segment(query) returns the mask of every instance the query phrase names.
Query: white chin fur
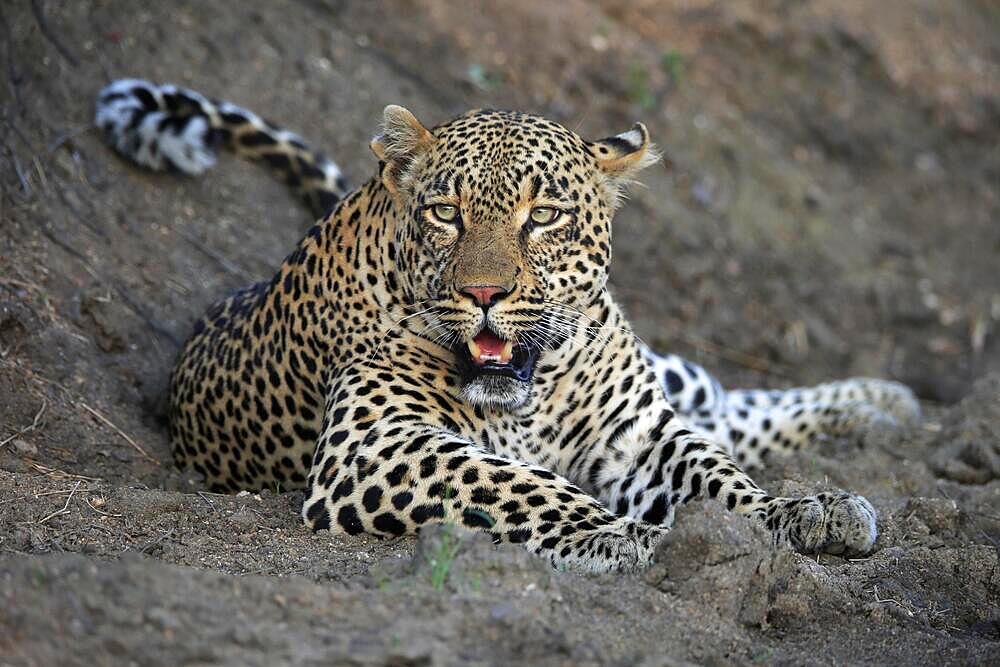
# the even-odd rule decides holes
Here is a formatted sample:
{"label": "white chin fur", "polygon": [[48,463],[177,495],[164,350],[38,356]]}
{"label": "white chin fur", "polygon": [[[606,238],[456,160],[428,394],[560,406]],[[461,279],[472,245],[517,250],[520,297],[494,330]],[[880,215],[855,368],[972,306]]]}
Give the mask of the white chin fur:
{"label": "white chin fur", "polygon": [[531,392],[530,385],[511,378],[492,376],[487,375],[475,378],[462,387],[461,392],[462,397],[471,405],[497,409],[509,410],[523,405],[529,399]]}

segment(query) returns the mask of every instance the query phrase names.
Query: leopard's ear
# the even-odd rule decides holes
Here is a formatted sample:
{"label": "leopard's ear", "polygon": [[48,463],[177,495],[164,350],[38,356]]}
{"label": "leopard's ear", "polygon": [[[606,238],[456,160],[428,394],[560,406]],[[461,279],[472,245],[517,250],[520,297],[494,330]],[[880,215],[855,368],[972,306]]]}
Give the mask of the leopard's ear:
{"label": "leopard's ear", "polygon": [[629,130],[620,134],[593,142],[590,146],[600,169],[606,177],[606,201],[613,208],[617,208],[621,200],[627,193],[627,189],[641,170],[660,160],[660,153],[650,141],[648,131],[642,123],[637,123]]}
{"label": "leopard's ear", "polygon": [[387,188],[395,194],[407,190],[409,170],[418,159],[431,147],[437,138],[406,108],[396,105],[389,105],[384,108],[381,132],[370,141],[371,149],[380,161],[382,179]]}

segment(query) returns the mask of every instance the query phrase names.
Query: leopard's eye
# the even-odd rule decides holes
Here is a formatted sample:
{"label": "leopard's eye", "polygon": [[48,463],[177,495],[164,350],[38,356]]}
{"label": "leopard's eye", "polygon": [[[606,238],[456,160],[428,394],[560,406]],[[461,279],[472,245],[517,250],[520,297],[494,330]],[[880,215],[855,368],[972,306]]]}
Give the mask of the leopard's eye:
{"label": "leopard's eye", "polygon": [[432,212],[434,216],[438,221],[446,223],[454,222],[458,214],[458,207],[453,205],[443,204],[437,204],[432,207]]}
{"label": "leopard's eye", "polygon": [[554,223],[559,217],[561,213],[558,209],[547,207],[537,207],[531,210],[530,217],[531,221],[537,225],[546,225]]}

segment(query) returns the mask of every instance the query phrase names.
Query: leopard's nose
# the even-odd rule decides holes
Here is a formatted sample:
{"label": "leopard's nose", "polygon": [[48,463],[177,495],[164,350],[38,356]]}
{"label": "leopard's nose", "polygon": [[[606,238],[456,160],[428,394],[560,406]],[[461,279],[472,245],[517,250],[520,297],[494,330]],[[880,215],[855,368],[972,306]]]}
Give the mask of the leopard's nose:
{"label": "leopard's nose", "polygon": [[468,285],[459,288],[460,292],[470,297],[481,307],[487,307],[491,306],[508,294],[510,290],[498,285]]}

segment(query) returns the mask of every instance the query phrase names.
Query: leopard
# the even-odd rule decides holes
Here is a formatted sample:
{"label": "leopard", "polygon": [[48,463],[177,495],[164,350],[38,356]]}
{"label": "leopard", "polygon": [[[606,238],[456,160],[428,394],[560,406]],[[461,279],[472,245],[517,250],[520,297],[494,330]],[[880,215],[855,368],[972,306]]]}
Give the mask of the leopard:
{"label": "leopard", "polygon": [[101,90],[94,120],[114,150],[139,167],[199,176],[215,163],[220,148],[262,164],[297,192],[316,220],[268,280],[245,287],[211,307],[196,323],[169,377],[169,435],[175,464],[201,475],[210,489],[228,493],[276,486],[303,489],[302,521],[309,530],[392,537],[418,533],[423,526],[447,523],[486,533],[494,542],[519,544],[561,569],[632,574],[652,563],[678,508],[696,499],[713,499],[768,530],[774,544],[803,552],[860,556],[872,552],[878,535],[876,510],[865,497],[838,489],[798,497],[770,495],[746,471],[828,437],[864,439],[902,433],[919,419],[919,405],[909,388],[888,380],[857,378],[793,389],[726,390],[706,369],[677,355],[656,353],[638,338],[608,287],[613,219],[642,170],[662,159],[643,123],[604,139],[590,140],[538,114],[479,108],[428,128],[403,106],[387,105],[370,147],[378,163],[368,181],[351,190],[336,163],[295,134],[241,107],[183,87],[122,78]]}

